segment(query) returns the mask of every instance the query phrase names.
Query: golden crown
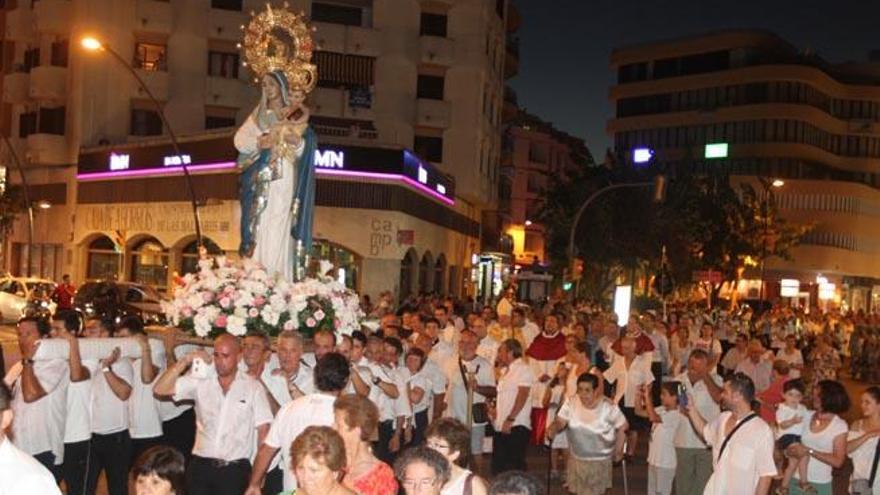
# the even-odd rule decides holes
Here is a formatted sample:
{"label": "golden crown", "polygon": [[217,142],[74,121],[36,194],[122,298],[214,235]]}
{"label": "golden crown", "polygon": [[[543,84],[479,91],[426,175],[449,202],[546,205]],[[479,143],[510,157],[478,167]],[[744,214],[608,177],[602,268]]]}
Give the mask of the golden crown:
{"label": "golden crown", "polygon": [[289,10],[286,1],[283,8],[273,9],[270,4],[266,4],[266,10],[259,13],[251,12],[252,19],[249,24],[240,26],[244,32],[243,41],[237,45],[242,50],[244,61],[242,65],[250,68],[255,76],[255,82],[259,82],[268,73],[274,71],[282,71],[286,77],[291,90],[298,90],[307,93],[312,90],[317,82],[317,68],[311,61],[314,48],[312,36],[313,27],[309,26],[303,13],[297,14]]}

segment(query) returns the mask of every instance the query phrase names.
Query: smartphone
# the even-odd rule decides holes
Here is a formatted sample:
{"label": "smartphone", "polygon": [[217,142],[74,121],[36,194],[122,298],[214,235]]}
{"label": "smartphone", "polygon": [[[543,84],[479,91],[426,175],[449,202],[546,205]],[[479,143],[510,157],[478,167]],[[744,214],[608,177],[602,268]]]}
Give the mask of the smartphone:
{"label": "smartphone", "polygon": [[679,384],[678,391],[678,396],[679,406],[684,408],[688,408],[688,397],[686,388],[683,384]]}
{"label": "smartphone", "polygon": [[199,357],[193,359],[192,366],[191,375],[195,378],[200,379],[204,379],[208,377],[208,372],[209,372],[207,363]]}

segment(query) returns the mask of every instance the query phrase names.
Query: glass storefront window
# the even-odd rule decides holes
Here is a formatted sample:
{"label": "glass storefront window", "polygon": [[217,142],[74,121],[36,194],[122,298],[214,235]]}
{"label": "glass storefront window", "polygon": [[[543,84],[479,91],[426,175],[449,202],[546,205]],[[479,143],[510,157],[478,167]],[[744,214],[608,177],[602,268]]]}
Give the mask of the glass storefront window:
{"label": "glass storefront window", "polygon": [[401,261],[399,283],[399,300],[402,302],[412,294],[413,278],[413,269],[416,264],[416,254],[414,250],[410,249]]}
{"label": "glass storefront window", "polygon": [[160,291],[164,291],[167,287],[168,279],[168,252],[156,239],[146,239],[134,247],[131,258],[131,275],[130,280],[134,282],[150,286]]}
{"label": "glass storefront window", "polygon": [[346,287],[356,291],[358,290],[361,259],[357,254],[341,246],[325,240],[316,239],[313,242],[311,255],[313,259],[330,261],[337,270],[336,276],[339,281],[343,282]]}
{"label": "glass storefront window", "polygon": [[116,250],[116,246],[111,239],[105,236],[101,236],[92,241],[89,245],[88,252],[87,271],[86,278],[89,280],[116,280],[119,270],[122,255]]}

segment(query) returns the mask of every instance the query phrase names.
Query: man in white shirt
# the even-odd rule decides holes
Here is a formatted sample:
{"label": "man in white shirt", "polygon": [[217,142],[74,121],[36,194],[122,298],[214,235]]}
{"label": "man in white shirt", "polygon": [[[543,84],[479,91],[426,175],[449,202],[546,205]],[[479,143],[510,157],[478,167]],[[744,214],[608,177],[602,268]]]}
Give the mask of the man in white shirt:
{"label": "man in white shirt", "polygon": [[395,378],[390,375],[384,363],[384,340],[377,336],[370,336],[368,340],[366,356],[367,364],[371,377],[371,386],[368,398],[374,402],[379,410],[378,440],[374,444],[374,454],[382,461],[391,464],[393,460],[393,455],[389,448],[394,432],[394,420],[396,416],[395,402],[405,390],[400,389]]}
{"label": "man in white shirt", "polygon": [[[250,461],[258,441],[263,442],[272,420],[272,414],[264,388],[253,378],[239,375],[237,366],[240,359],[241,349],[238,339],[228,334],[222,334],[214,340],[213,363],[217,375],[203,374],[202,367],[213,360],[204,350],[193,351],[164,372],[154,387],[157,395],[173,396],[175,400],[194,400],[199,427],[187,475],[187,495],[241,495],[247,487],[251,468]],[[195,368],[190,375],[181,376],[191,364]]]}
{"label": "man in white shirt", "polygon": [[386,372],[396,386],[399,392],[398,397],[393,402],[393,416],[394,426],[393,433],[388,446],[389,453],[394,457],[408,441],[405,437],[407,430],[412,436],[413,416],[412,408],[407,392],[407,383],[409,375],[405,367],[399,365],[403,352],[403,346],[400,340],[394,337],[385,337],[383,347],[383,362]]}
{"label": "man in white shirt", "polygon": [[748,355],[747,359],[741,361],[736,368],[736,372],[745,374],[751,379],[755,387],[757,393],[761,393],[769,387],[772,379],[772,362],[764,358],[765,350],[760,341],[755,339],[749,342]]}
{"label": "man in white shirt", "polygon": [[704,490],[704,495],[766,495],[777,472],[773,456],[774,450],[774,435],[769,425],[752,410],[751,404],[755,396],[755,387],[750,378],[744,374],[737,372],[725,382],[722,397],[727,410],[719,415],[715,420],[708,422],[701,416],[696,407],[688,407],[689,416],[694,428],[702,432],[703,437],[712,448],[713,466],[714,470]]}
{"label": "man in white shirt", "polygon": [[[712,456],[705,441],[689,421],[682,421],[676,433],[675,442],[677,461],[676,466],[675,485],[676,495],[689,495],[702,493],[705,486],[712,472]],[[704,349],[694,349],[689,356],[687,371],[679,375],[676,379],[683,387],[688,399],[704,419],[711,421],[717,418],[721,411],[719,406],[722,392],[722,380],[718,375],[710,371],[710,357]]]}
{"label": "man in white shirt", "polygon": [[448,308],[443,305],[438,305],[434,308],[433,313],[434,319],[438,320],[439,332],[439,338],[443,341],[453,345],[453,346],[457,344],[459,330],[451,320],[451,316]]}
{"label": "man in white shirt", "polygon": [[282,332],[276,339],[276,350],[278,358],[278,368],[269,373],[264,379],[264,383],[269,393],[270,404],[276,412],[290,401],[314,392],[313,368],[302,359],[304,344],[301,334],[297,332]]}
{"label": "man in white shirt", "polygon": [[335,350],[336,346],[336,337],[334,333],[325,329],[323,329],[316,332],[313,336],[313,342],[314,352],[306,353],[301,357],[309,367],[313,368],[321,357]]}
{"label": "man in white shirt", "polygon": [[21,361],[12,367],[7,374],[4,381],[13,391],[12,412],[17,419],[12,426],[12,435],[18,448],[32,456],[58,478],[57,467],[63,463],[63,441],[69,372],[67,361],[63,359],[43,360],[37,361],[33,359],[41,338],[49,338],[50,324],[46,320],[32,317],[28,317],[19,321],[17,328]]}
{"label": "man in white shirt", "polygon": [[115,336],[122,338],[129,337],[137,339],[141,352],[141,358],[130,360],[134,373],[131,398],[128,402],[129,406],[130,421],[129,434],[132,440],[132,450],[131,457],[132,463],[145,451],[154,446],[162,444],[163,438],[162,421],[159,408],[159,401],[154,397],[153,386],[159,376],[160,367],[154,361],[150,341],[145,331],[143,321],[138,316],[130,316],[123,319]]}
{"label": "man in white shirt", "polygon": [[6,433],[10,428],[14,418],[12,407],[12,393],[4,383],[0,383],[0,494],[21,494],[62,495],[51,472],[32,457],[12,444]]}
{"label": "man in white shirt", "polygon": [[[309,426],[332,426],[334,422],[333,403],[348,384],[350,372],[349,364],[342,355],[334,352],[326,355],[317,362],[314,372],[314,381],[317,392],[296,399],[285,405],[279,412],[260,447],[254,462],[254,466],[245,495],[260,495],[264,477],[274,457],[281,451],[282,465],[287,466],[291,465],[290,447],[297,436]],[[296,489],[296,481],[289,469],[284,469],[284,491]]]}
{"label": "man in white shirt", "polygon": [[735,371],[740,363],[745,360],[748,356],[749,338],[744,334],[737,334],[736,339],[735,346],[727,351],[720,363],[720,365],[723,369],[723,373],[726,375]]}
{"label": "man in white shirt", "polygon": [[488,361],[494,370],[498,350],[500,343],[488,335],[488,328],[485,320],[481,317],[477,316],[472,321],[469,326],[470,331],[474,333],[478,340],[478,344],[476,354]]}
{"label": "man in white shirt", "polygon": [[120,359],[121,350],[117,347],[105,358],[100,361],[98,369],[91,379],[91,435],[88,478],[88,493],[92,493],[97,484],[98,478],[102,469],[106,474],[109,495],[126,495],[128,491],[128,471],[131,460],[132,445],[129,432],[130,422],[129,400],[133,391],[134,372],[129,360],[124,358]]}
{"label": "man in white shirt", "polygon": [[[196,426],[195,413],[190,400],[175,404],[169,397],[160,397],[156,394],[154,385],[154,395],[159,401],[159,410],[165,443],[173,447],[183,454],[188,463],[191,456],[195,440]],[[164,351],[164,369],[172,368],[177,363],[176,349],[179,345],[175,329],[166,329],[162,336]],[[87,331],[89,326],[87,322]]]}
{"label": "man in white shirt", "polygon": [[[89,447],[91,436],[91,375],[97,372],[98,360],[82,361],[77,337],[79,322],[77,314],[71,311],[59,311],[53,316],[51,324],[52,328],[51,334],[53,338],[65,339],[68,343],[69,383],[67,394],[64,436],[64,462],[62,468],[62,477],[67,487],[67,495],[80,495],[85,493],[87,475]],[[83,337],[97,338],[101,335],[87,335]]]}
{"label": "man in white shirt", "polygon": [[508,470],[526,470],[525,456],[528,446],[530,430],[530,416],[531,408],[529,402],[530,389],[537,382],[531,367],[523,361],[523,348],[517,339],[507,339],[499,347],[498,359],[501,365],[508,369],[499,379],[497,385],[497,398],[493,424],[495,431],[492,460],[492,471],[495,475]]}
{"label": "man in white shirt", "polygon": [[512,324],[514,331],[514,338],[520,341],[524,349],[528,349],[535,337],[542,332],[541,331],[540,327],[534,322],[526,318],[525,310],[521,308],[516,308],[512,310]]}
{"label": "man in white shirt", "polygon": [[[487,360],[477,354],[477,336],[471,330],[463,330],[459,342],[459,353],[456,359],[448,360],[445,367],[445,374],[448,384],[446,395],[447,401],[446,416],[456,419],[466,425],[471,424],[471,454],[479,457],[483,452],[483,443],[487,421],[474,418],[472,412],[474,404],[486,412],[486,399],[494,397],[497,391],[495,387],[494,366]],[[472,390],[472,401],[470,414],[468,408],[468,390]]]}

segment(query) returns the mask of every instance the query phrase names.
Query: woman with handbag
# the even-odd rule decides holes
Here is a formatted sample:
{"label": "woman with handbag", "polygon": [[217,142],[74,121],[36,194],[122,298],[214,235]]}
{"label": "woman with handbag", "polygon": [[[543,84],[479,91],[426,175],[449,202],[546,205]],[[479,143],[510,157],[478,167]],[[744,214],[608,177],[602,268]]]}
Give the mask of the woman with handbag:
{"label": "woman with handbag", "polygon": [[848,435],[847,452],[853,463],[853,470],[850,493],[854,495],[872,495],[872,485],[880,483],[872,483],[872,478],[876,481],[880,451],[880,399],[880,387],[871,386],[861,396],[861,406],[863,418],[854,422]]}

